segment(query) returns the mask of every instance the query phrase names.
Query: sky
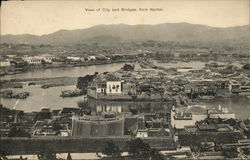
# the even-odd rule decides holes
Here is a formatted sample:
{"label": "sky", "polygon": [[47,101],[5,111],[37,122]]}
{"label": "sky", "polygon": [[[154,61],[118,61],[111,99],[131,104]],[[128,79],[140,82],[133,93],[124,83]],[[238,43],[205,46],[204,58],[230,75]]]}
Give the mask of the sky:
{"label": "sky", "polygon": [[[149,24],[174,23],[185,22],[195,24],[199,24],[217,27],[229,27],[245,25],[249,24],[249,0],[156,0],[152,1],[146,0],[121,0],[117,1],[109,0],[86,0],[84,1],[6,1],[2,2],[1,11],[1,35],[10,34],[31,34],[40,35],[52,33],[59,30],[64,29],[68,30],[88,28],[96,25],[105,24],[120,24],[120,23],[132,25],[141,24]],[[121,8],[126,8],[135,9],[138,11],[121,11]],[[106,11],[113,8],[115,9],[119,8],[119,11]],[[94,11],[86,11],[86,8],[94,9]],[[156,11],[150,11],[150,8],[159,9]],[[138,8],[148,9],[148,11],[142,11]]]}

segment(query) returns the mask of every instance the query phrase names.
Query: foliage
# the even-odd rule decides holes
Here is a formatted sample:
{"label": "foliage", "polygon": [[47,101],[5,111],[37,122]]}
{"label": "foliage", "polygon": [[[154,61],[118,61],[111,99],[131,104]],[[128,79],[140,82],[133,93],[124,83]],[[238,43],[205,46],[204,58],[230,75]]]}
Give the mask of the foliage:
{"label": "foliage", "polygon": [[77,103],[78,107],[82,110],[79,112],[81,112],[86,115],[91,115],[91,108],[86,101],[78,101]]}
{"label": "foliage", "polygon": [[136,138],[138,139],[134,139],[128,142],[127,143],[128,151],[129,155],[135,158],[136,159],[145,159],[158,160],[162,160],[164,159],[163,155],[162,155],[155,149],[150,147],[149,144],[146,143],[141,140],[142,139]]}
{"label": "foliage", "polygon": [[10,131],[8,135],[8,137],[30,137],[31,136],[30,133],[26,132],[23,128],[19,127],[13,126]]}
{"label": "foliage", "polygon": [[250,64],[245,64],[245,66],[244,64],[242,68],[245,70],[250,70]]}
{"label": "foliage", "polygon": [[35,121],[39,120],[50,119],[52,118],[52,113],[50,112],[38,112],[35,116]]}
{"label": "foliage", "polygon": [[150,156],[152,160],[164,160],[164,156],[157,151],[157,150],[153,148],[152,150],[151,148]]}
{"label": "foliage", "polygon": [[91,75],[87,75],[83,77],[78,77],[77,82],[77,88],[82,89],[84,94],[87,94],[87,91],[88,83],[93,81],[93,80],[97,75],[99,73],[96,72],[95,74]]}
{"label": "foliage", "polygon": [[141,139],[137,138],[137,139],[132,140],[128,142],[127,143],[128,149],[128,153],[131,155],[138,157],[144,158],[148,158],[150,155],[150,149],[151,149],[149,145],[149,144],[143,142]]}
{"label": "foliage", "polygon": [[125,65],[121,68],[125,71],[133,71],[134,69],[134,65],[127,64],[123,64]]}
{"label": "foliage", "polygon": [[108,141],[110,142],[107,142],[102,153],[103,154],[107,155],[108,156],[113,158],[117,158],[120,157],[122,152],[119,147],[114,144],[113,141]]}
{"label": "foliage", "polygon": [[37,155],[38,160],[62,160],[61,158],[57,158],[55,150],[51,147],[46,147],[48,148],[41,147],[40,151]]}

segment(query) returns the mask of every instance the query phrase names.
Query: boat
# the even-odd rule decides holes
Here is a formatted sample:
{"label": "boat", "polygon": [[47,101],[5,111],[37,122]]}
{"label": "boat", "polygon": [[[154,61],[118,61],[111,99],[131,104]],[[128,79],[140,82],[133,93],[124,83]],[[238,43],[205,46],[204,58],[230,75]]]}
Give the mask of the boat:
{"label": "boat", "polygon": [[36,85],[36,83],[35,82],[31,82],[27,84],[30,86],[31,85]]}
{"label": "boat", "polygon": [[65,97],[73,97],[82,96],[83,94],[83,92],[81,90],[77,89],[73,90],[68,90],[62,91],[60,96],[64,98]]}
{"label": "boat", "polygon": [[44,84],[46,85],[42,85],[41,88],[46,89],[52,87],[61,86],[63,84]]}
{"label": "boat", "polygon": [[23,88],[23,86],[21,85],[16,85],[12,88]]}

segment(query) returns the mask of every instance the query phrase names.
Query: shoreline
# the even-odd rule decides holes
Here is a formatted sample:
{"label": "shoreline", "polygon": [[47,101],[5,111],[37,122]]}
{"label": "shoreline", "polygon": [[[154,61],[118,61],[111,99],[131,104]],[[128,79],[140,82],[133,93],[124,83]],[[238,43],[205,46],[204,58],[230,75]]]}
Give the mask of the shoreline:
{"label": "shoreline", "polygon": [[79,77],[49,77],[47,78],[28,78],[20,79],[2,80],[0,83],[1,90],[2,89],[15,88],[15,86],[22,85],[25,83],[32,82],[36,83],[33,85],[37,85],[54,84],[64,84],[60,86],[76,85],[77,79]]}
{"label": "shoreline", "polygon": [[15,75],[25,73],[32,71],[42,70],[54,68],[64,68],[81,67],[93,66],[104,65],[110,64],[123,63],[133,63],[137,61],[136,59],[128,59],[130,60],[125,60],[111,61],[99,61],[90,63],[90,62],[85,63],[73,64],[60,64],[58,65],[48,64],[44,66],[42,65],[29,65],[26,70],[18,70],[12,71],[6,74],[0,74],[0,79],[5,76],[10,75]]}

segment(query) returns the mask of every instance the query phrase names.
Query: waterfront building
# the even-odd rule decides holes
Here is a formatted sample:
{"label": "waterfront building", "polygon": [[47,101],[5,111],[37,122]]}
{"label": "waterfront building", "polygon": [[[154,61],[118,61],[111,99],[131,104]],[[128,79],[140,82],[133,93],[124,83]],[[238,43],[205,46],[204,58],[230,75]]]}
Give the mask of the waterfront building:
{"label": "waterfront building", "polygon": [[30,56],[28,57],[23,57],[22,59],[29,64],[37,65],[42,63],[42,58],[41,57],[33,56],[35,57],[31,56]]}
{"label": "waterfront building", "polygon": [[201,79],[199,80],[191,80],[191,86],[193,94],[195,94],[199,96],[208,96],[225,97],[229,97],[231,92],[230,82],[229,80],[215,79],[217,80],[209,79]]}
{"label": "waterfront building", "polygon": [[122,86],[122,82],[118,80],[116,81],[108,81],[106,82],[107,86],[106,90],[107,94],[107,95],[112,94],[121,94],[122,90],[121,91]]}
{"label": "waterfront building", "polygon": [[105,74],[99,74],[97,78],[92,82],[91,81],[88,85],[88,93],[87,91],[88,96],[97,99],[112,99],[121,98],[125,98],[129,99],[130,97],[128,94],[126,87],[128,87],[126,84],[126,82],[122,80],[118,77],[112,74],[108,74],[104,75]]}
{"label": "waterfront building", "polygon": [[96,56],[90,56],[89,55],[88,60],[96,60]]}
{"label": "waterfront building", "polygon": [[65,62],[65,60],[58,58],[53,58],[51,61],[51,63],[54,65],[58,65],[66,63]]}
{"label": "waterfront building", "polygon": [[65,58],[72,61],[80,61],[84,60],[80,57],[77,57],[69,56]]}
{"label": "waterfront building", "polygon": [[56,58],[55,57],[55,56],[48,54],[44,54],[38,57],[40,58],[46,62],[48,63],[52,63],[52,59]]}

